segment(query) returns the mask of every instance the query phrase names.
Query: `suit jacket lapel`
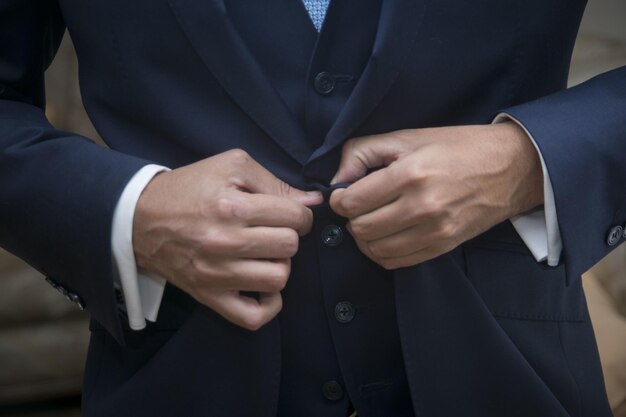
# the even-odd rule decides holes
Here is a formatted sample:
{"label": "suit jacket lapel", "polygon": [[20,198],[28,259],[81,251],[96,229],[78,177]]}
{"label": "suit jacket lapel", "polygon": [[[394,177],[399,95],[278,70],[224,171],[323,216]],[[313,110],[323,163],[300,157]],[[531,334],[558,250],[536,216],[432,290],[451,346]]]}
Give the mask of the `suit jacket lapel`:
{"label": "suit jacket lapel", "polygon": [[296,160],[303,164],[314,150],[307,140],[304,131],[271,84],[228,18],[226,8],[221,0],[168,0],[171,7],[186,35],[204,63],[224,88],[239,105],[257,124]]}
{"label": "suit jacket lapel", "polygon": [[404,60],[416,39],[427,0],[383,0],[378,30],[371,57],[351,96],[327,135],[322,146],[315,150],[307,139],[303,129],[277,93],[229,20],[225,6],[221,0],[168,0],[171,7],[186,35],[202,60],[222,86],[248,115],[270,136],[296,160],[303,164],[311,163],[327,154],[345,141],[371,113],[394,83],[403,66]]}
{"label": "suit jacket lapel", "polygon": [[332,150],[343,143],[366,118],[371,113],[394,83],[402,68],[405,60],[415,42],[424,12],[427,0],[383,0],[377,34],[370,59],[345,106],[328,133],[322,146],[313,153],[307,163],[311,163],[327,154]]}

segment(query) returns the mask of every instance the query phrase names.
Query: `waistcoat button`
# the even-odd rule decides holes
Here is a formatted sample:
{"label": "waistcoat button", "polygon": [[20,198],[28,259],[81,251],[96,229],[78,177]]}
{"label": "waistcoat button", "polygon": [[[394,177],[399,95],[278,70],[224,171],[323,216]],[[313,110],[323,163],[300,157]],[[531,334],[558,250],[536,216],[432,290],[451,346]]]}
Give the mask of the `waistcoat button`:
{"label": "waistcoat button", "polygon": [[343,237],[343,233],[342,229],[338,226],[334,225],[328,225],[323,229],[322,234],[322,241],[325,245],[330,246],[335,246],[339,245],[342,241]]}
{"label": "waistcoat button", "polygon": [[320,72],[315,78],[314,83],[314,87],[317,92],[322,95],[327,95],[331,93],[334,89],[335,85],[335,80],[332,74],[325,72]]}
{"label": "waistcoat button", "polygon": [[333,401],[337,401],[343,398],[343,389],[340,384],[336,381],[326,381],[322,386],[322,392],[324,397],[329,400]]}
{"label": "waistcoat button", "polygon": [[348,323],[354,319],[355,315],[355,309],[352,303],[346,301],[342,301],[337,304],[335,308],[335,317],[338,322],[343,323]]}

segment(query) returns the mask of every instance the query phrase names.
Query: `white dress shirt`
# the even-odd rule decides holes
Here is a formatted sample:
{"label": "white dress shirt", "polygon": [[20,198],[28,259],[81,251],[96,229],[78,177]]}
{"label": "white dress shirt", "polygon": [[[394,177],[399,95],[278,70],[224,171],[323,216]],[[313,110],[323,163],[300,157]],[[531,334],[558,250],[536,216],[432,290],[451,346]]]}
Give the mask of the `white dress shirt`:
{"label": "white dress shirt", "polygon": [[[156,174],[170,169],[157,165],[147,165],[138,171],[131,179],[121,195],[114,212],[111,237],[113,254],[118,270],[130,328],[136,330],[145,328],[147,320],[154,322],[157,318],[165,286],[166,279],[137,268],[132,242],[133,221],[136,204],[142,192]],[[517,216],[510,220],[515,229],[538,262],[546,261],[549,266],[557,266],[563,246],[559,230],[552,186],[544,160],[533,138],[523,125],[508,114],[502,113],[497,116],[493,123],[498,123],[508,120],[513,120],[523,128],[539,153],[543,170],[544,186],[544,209]]]}

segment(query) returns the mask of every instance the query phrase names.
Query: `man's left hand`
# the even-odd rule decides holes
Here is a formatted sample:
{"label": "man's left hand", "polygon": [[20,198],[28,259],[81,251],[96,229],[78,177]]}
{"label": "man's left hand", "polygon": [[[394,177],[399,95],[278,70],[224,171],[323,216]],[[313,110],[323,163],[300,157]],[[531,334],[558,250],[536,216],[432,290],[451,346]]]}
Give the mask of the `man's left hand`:
{"label": "man's left hand", "polygon": [[[345,144],[339,169],[332,182],[354,182],[350,187],[334,191],[330,199],[331,208],[338,214],[349,219],[347,227],[362,252],[375,262],[388,270],[415,265],[443,254],[501,222],[543,204],[543,176],[539,154],[525,132],[514,121],[500,124],[404,130],[385,134],[352,139]],[[367,175],[368,169],[379,169]]]}

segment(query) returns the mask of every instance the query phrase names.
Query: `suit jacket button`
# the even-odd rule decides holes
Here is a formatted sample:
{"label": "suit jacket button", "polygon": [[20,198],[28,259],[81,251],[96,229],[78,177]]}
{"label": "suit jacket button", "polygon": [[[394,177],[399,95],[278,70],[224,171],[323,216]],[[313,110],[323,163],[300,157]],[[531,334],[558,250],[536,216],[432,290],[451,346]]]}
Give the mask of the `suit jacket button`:
{"label": "suit jacket button", "polygon": [[354,319],[355,315],[355,309],[352,303],[346,301],[342,301],[337,304],[335,308],[335,317],[338,322],[343,323],[349,323]]}
{"label": "suit jacket button", "polygon": [[620,226],[615,226],[610,229],[610,230],[608,234],[606,243],[610,246],[614,246],[619,242],[623,235],[624,231],[624,229]]}
{"label": "suit jacket button", "polygon": [[69,296],[70,300],[75,303],[80,310],[84,310],[84,303],[82,299],[78,294],[74,293],[70,293]]}
{"label": "suit jacket button", "polygon": [[338,226],[334,225],[328,225],[323,229],[322,234],[322,241],[325,245],[330,246],[335,246],[339,245],[342,241],[343,237],[343,233],[342,229]]}
{"label": "suit jacket button", "polygon": [[328,95],[334,90],[335,86],[335,80],[332,74],[327,72],[320,72],[315,78],[314,83],[314,87],[317,92],[321,95]]}
{"label": "suit jacket button", "polygon": [[340,384],[336,381],[328,381],[323,384],[322,389],[323,396],[327,399],[333,401],[337,401],[343,398],[343,389]]}
{"label": "suit jacket button", "polygon": [[45,281],[54,288],[56,289],[58,286],[55,281],[51,278],[46,276]]}

